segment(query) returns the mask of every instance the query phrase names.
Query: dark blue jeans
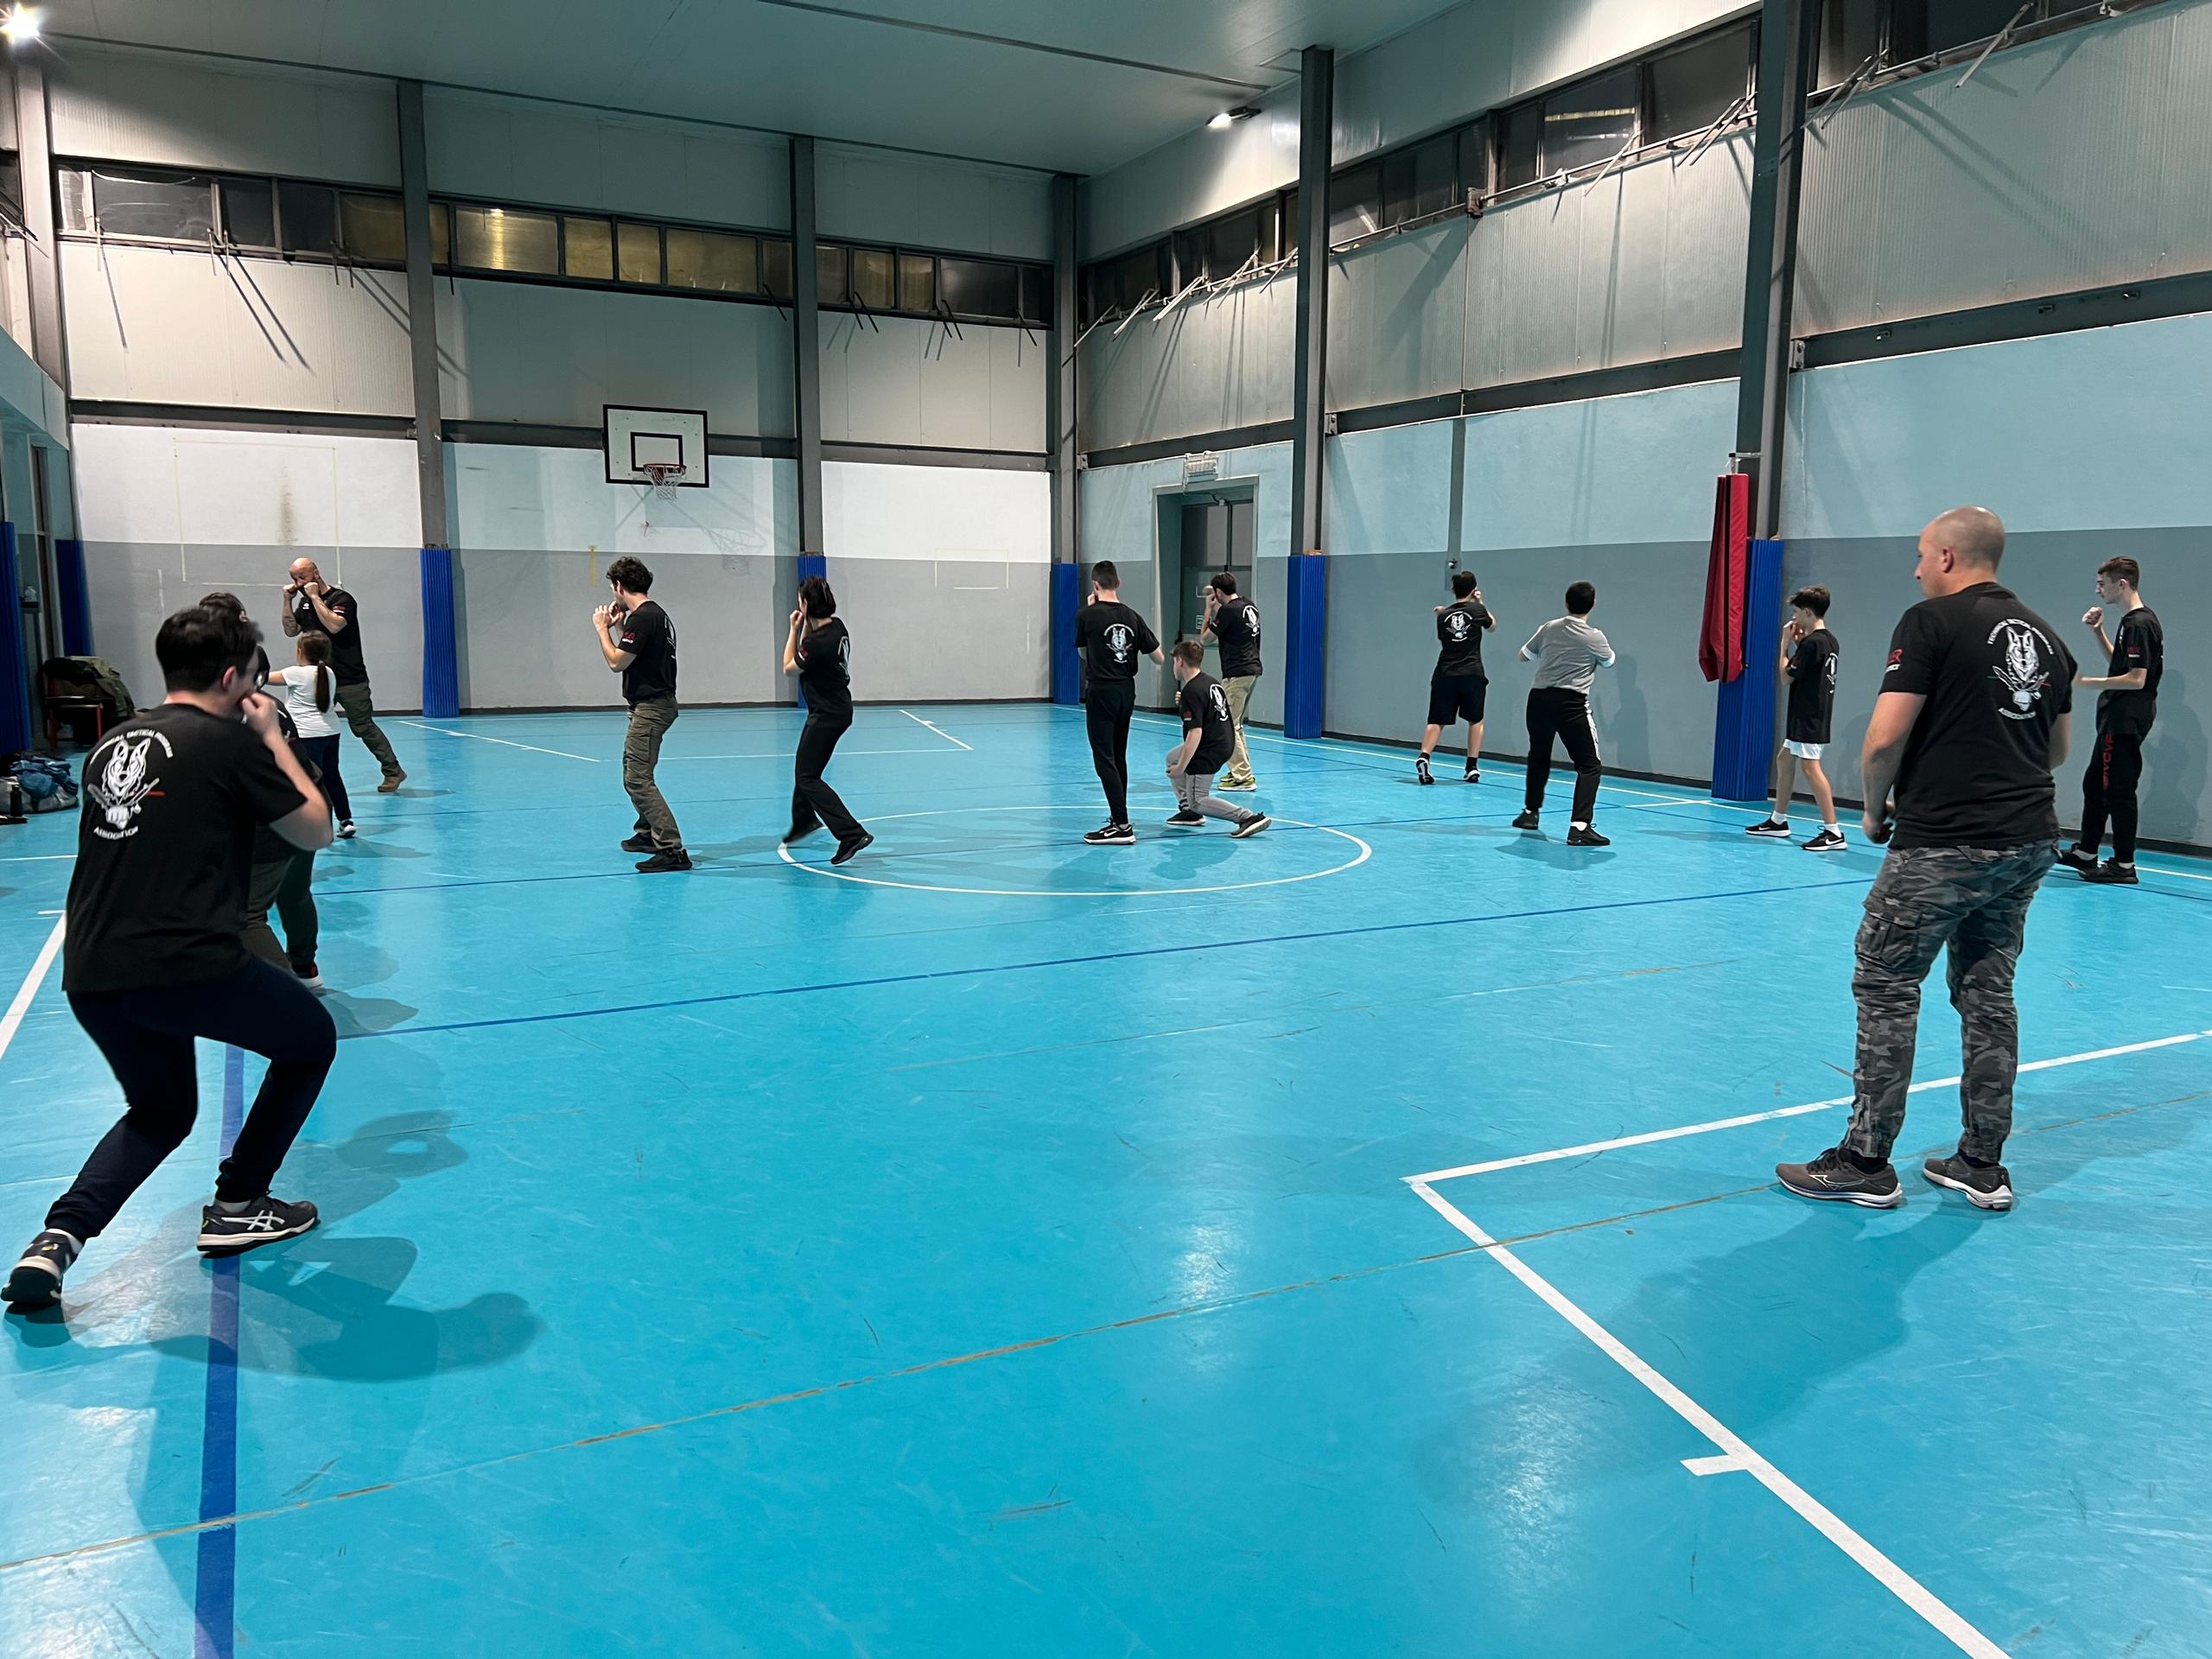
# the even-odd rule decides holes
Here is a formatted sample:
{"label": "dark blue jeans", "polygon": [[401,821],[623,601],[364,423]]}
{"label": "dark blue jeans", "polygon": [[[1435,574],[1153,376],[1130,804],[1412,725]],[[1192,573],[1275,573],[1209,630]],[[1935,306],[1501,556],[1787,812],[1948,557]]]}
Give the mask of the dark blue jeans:
{"label": "dark blue jeans", "polygon": [[190,1132],[196,1116],[197,1092],[194,1038],[229,1044],[267,1058],[271,1063],[215,1184],[218,1200],[249,1201],[265,1194],[311,1110],[334,1058],[335,1028],[329,1013],[295,976],[254,958],[230,975],[221,979],[129,991],[69,994],[71,1009],[122,1084],[128,1110],[96,1147],[75,1181],[49,1210],[46,1224],[86,1241],[98,1235]]}

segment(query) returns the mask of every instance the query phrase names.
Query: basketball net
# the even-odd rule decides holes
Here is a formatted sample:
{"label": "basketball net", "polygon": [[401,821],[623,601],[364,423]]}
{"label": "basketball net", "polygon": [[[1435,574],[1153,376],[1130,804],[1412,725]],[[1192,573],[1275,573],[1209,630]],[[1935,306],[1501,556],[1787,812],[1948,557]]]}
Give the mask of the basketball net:
{"label": "basketball net", "polygon": [[662,499],[674,499],[687,469],[681,462],[645,462],[639,468],[650,478],[654,497]]}

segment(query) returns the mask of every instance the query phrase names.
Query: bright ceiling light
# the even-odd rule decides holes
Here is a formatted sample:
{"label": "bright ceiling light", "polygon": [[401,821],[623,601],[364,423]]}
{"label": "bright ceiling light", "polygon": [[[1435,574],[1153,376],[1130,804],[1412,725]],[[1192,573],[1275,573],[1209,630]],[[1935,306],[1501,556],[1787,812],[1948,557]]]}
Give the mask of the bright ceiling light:
{"label": "bright ceiling light", "polygon": [[40,14],[31,8],[17,5],[8,9],[0,15],[0,36],[15,44],[21,44],[37,40],[41,31]]}
{"label": "bright ceiling light", "polygon": [[[1224,111],[1212,117],[1207,124],[1211,129],[1217,130],[1229,129],[1233,124],[1236,118],[1229,111]],[[8,27],[13,28],[11,23]]]}

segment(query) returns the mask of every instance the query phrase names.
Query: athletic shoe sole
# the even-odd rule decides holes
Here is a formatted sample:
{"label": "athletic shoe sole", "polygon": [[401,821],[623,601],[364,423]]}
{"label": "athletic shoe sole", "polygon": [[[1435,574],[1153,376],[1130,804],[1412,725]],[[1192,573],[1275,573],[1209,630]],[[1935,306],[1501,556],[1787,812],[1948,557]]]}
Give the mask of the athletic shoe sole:
{"label": "athletic shoe sole", "polygon": [[1792,832],[1786,824],[1770,827],[1762,825],[1748,827],[1745,831],[1747,836],[1755,838],[1788,839]]}
{"label": "athletic shoe sole", "polygon": [[1217,784],[1216,787],[1223,792],[1255,792],[1259,786],[1255,779],[1248,782]]}
{"label": "athletic shoe sole", "polygon": [[1262,832],[1270,826],[1272,820],[1265,814],[1240,823],[1232,830],[1232,838],[1244,838]]}
{"label": "athletic shoe sole", "polygon": [[244,1236],[233,1234],[200,1234],[195,1247],[202,1254],[212,1257],[237,1255],[268,1244],[302,1236],[319,1226],[320,1217],[316,1216],[298,1225],[281,1230]]}
{"label": "athletic shoe sole", "polygon": [[1136,837],[1133,831],[1126,835],[1105,836],[1086,836],[1084,839],[1087,844],[1095,845],[1122,846],[1135,844]]}
{"label": "athletic shoe sole", "polygon": [[1836,853],[1848,850],[1848,842],[1839,840],[1832,842],[1811,841],[1802,844],[1802,849],[1812,853]]}
{"label": "athletic shoe sole", "polygon": [[1847,1202],[1863,1206],[1887,1209],[1897,1207],[1905,1201],[1902,1185],[1888,1194],[1864,1192],[1800,1186],[1783,1178],[1777,1178],[1784,1189],[1800,1197],[1818,1201]]}
{"label": "athletic shoe sole", "polygon": [[47,1262],[28,1260],[19,1263],[12,1272],[0,1297],[10,1306],[22,1310],[36,1310],[53,1306],[58,1303],[62,1282]]}
{"label": "athletic shoe sole", "polygon": [[864,832],[856,841],[840,846],[830,860],[831,865],[842,865],[849,861],[874,843],[874,838],[871,834]]}
{"label": "athletic shoe sole", "polygon": [[1963,1181],[1928,1170],[1923,1165],[1922,1172],[1924,1178],[1931,1184],[1961,1192],[1977,1208],[1994,1211],[2006,1211],[2013,1206],[2014,1196],[2008,1184],[1992,1192],[1985,1192]]}
{"label": "athletic shoe sole", "polygon": [[1203,817],[1183,819],[1171,817],[1169,819],[1162,821],[1165,827],[1178,830],[1192,830],[1203,828],[1205,822]]}

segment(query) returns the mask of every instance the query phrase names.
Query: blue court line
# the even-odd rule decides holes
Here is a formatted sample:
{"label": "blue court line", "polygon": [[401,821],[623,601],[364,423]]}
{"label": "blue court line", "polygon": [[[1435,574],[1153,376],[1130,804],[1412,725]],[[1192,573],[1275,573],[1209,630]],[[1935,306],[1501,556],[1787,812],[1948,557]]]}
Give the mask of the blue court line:
{"label": "blue court line", "polygon": [[439,1024],[401,1025],[381,1030],[339,1033],[340,1041],[527,1025],[826,992],[917,983],[1007,972],[1087,965],[1257,946],[1633,909],[1872,885],[1872,877],[1492,913],[1457,918],[1427,919],[1126,950],[791,986],[773,987],[652,1001]]}
{"label": "blue court line", "polygon": [[[203,1523],[234,1515],[237,1508],[238,1359],[240,1325],[238,1259],[233,1256],[217,1258],[211,1263],[209,1339],[204,1415],[200,1518]],[[202,1531],[197,1541],[194,1659],[235,1659],[236,1530],[225,1524]],[[239,1047],[226,1046],[220,1151],[227,1158],[242,1123],[244,1055]]]}

